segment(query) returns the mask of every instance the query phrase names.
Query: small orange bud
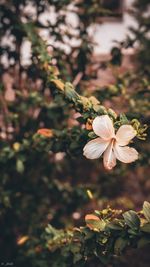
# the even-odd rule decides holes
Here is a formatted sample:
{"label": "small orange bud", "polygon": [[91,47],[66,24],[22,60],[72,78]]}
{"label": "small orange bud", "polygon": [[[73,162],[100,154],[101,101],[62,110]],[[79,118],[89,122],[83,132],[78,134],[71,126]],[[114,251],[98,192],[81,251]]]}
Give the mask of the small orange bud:
{"label": "small orange bud", "polygon": [[91,214],[87,214],[85,217],[85,219],[87,226],[88,227],[92,230],[96,229],[95,221],[96,222],[100,221],[100,219],[98,216]]}
{"label": "small orange bud", "polygon": [[93,120],[92,119],[88,119],[86,123],[85,128],[88,130],[92,130],[92,124]]}
{"label": "small orange bud", "polygon": [[23,236],[17,240],[17,245],[19,245],[19,246],[24,244],[29,238],[28,236]]}
{"label": "small orange bud", "polygon": [[43,128],[41,129],[40,129],[36,132],[39,134],[46,137],[52,137],[53,135],[53,133],[51,129]]}
{"label": "small orange bud", "polygon": [[88,130],[92,130],[92,125],[87,122],[86,123],[85,128]]}
{"label": "small orange bud", "polygon": [[100,221],[100,218],[98,216],[91,214],[87,214],[85,217],[85,221],[89,220]]}

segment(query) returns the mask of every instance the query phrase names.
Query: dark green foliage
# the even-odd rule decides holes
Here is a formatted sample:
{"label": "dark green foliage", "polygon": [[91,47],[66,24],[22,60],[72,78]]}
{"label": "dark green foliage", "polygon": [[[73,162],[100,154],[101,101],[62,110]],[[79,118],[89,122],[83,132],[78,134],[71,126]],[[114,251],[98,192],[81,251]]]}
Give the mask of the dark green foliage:
{"label": "dark green foliage", "polygon": [[[45,265],[48,261],[51,266],[59,266],[60,262],[62,266],[68,267],[75,266],[87,266],[86,262],[94,261],[98,258],[97,266],[99,266],[102,262],[104,266],[109,263],[113,264],[116,260],[115,259],[131,248],[144,247],[150,243],[150,237],[143,229],[147,227],[148,223],[147,219],[142,216],[145,208],[145,204],[144,202],[143,211],[137,213],[131,210],[124,213],[119,210],[113,210],[109,208],[101,211],[96,211],[96,219],[94,215],[90,215],[92,220],[86,220],[86,226],[78,228],[65,230],[58,230],[49,225],[46,228],[39,241],[41,252],[38,256],[37,265],[41,258],[41,254],[45,257]],[[34,239],[30,238],[24,245],[29,253],[30,246],[32,246],[32,253],[36,253],[36,249]],[[31,253],[28,256],[32,263]],[[103,221],[103,227],[100,226]],[[148,217],[150,213],[147,213]]]}

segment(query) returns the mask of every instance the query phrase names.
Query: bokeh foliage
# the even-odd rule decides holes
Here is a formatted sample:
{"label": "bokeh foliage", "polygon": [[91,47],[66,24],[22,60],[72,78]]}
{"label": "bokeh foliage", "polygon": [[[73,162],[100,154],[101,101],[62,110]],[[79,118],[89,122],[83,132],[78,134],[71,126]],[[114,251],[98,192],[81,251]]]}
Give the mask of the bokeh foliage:
{"label": "bokeh foliage", "polygon": [[[117,72],[116,83],[102,88],[97,88],[94,93],[87,92],[84,82],[90,82],[91,75],[87,70],[87,66],[92,66],[92,50],[93,44],[88,34],[88,27],[100,17],[114,14],[107,10],[96,1],[77,1],[71,9],[73,14],[75,13],[79,22],[77,26],[69,26],[66,17],[66,13],[73,1],[18,1],[3,1],[0,7],[2,18],[1,36],[12,40],[9,45],[2,42],[0,53],[2,58],[6,57],[8,64],[1,64],[0,109],[1,113],[0,122],[1,138],[0,143],[0,167],[1,171],[0,198],[1,208],[0,212],[1,232],[0,245],[5,241],[6,245],[1,247],[1,256],[4,261],[10,259],[20,266],[50,266],[59,266],[60,262],[66,266],[72,266],[67,252],[65,258],[59,257],[60,253],[57,249],[54,254],[47,251],[41,252],[40,247],[43,243],[41,232],[49,222],[56,228],[65,227],[70,227],[70,231],[58,230],[50,227],[50,234],[58,236],[58,241],[64,235],[73,236],[72,227],[80,224],[84,216],[90,210],[102,208],[109,204],[113,206],[126,209],[135,207],[142,203],[145,198],[149,199],[149,181],[147,175],[147,166],[149,162],[148,142],[136,139],[136,145],[141,155],[139,161],[131,166],[120,165],[111,173],[105,173],[99,161],[90,162],[83,158],[82,149],[87,140],[94,137],[92,131],[88,129],[92,119],[97,115],[108,113],[117,122],[115,126],[127,123],[128,119],[138,131],[138,137],[144,137],[142,132],[145,128],[142,125],[149,122],[149,54],[147,53],[149,44],[149,37],[147,37],[149,17],[142,20],[147,4],[146,0],[141,6],[140,1],[136,1],[135,8],[132,12],[139,24],[139,30],[132,29],[135,35],[134,39],[129,38],[112,50],[112,59],[104,66],[117,70],[121,64],[122,52],[122,47],[134,46],[137,41],[140,45],[135,55],[136,65],[135,69],[130,72],[121,74]],[[32,49],[29,63],[25,65],[22,60],[22,50],[23,44],[26,40],[30,41]],[[42,23],[41,15],[51,7],[57,15],[55,22]],[[121,112],[126,112],[127,116],[121,114],[116,120],[116,115],[112,110],[104,108],[106,99],[110,101],[112,107],[121,101]],[[47,128],[52,129],[51,139],[35,134],[39,128]],[[46,28],[50,39],[54,40],[50,46],[39,35],[39,31]],[[27,244],[27,251],[24,245],[20,248],[17,240],[24,236],[32,237]],[[76,85],[76,91],[70,81],[75,81],[79,74],[81,77]],[[93,192],[94,199],[90,200],[87,193],[88,188]],[[28,4],[34,6],[29,13],[25,11]],[[91,246],[95,247],[95,239],[90,235]],[[62,49],[63,44],[69,46],[69,53]],[[8,72],[14,81],[6,80]],[[75,47],[71,42],[72,38],[78,42]],[[77,263],[83,254],[76,256]],[[129,195],[135,190],[135,198]],[[53,244],[53,249],[57,248],[57,242]],[[27,256],[32,246],[31,255]],[[74,254],[80,248],[75,248]],[[62,249],[62,256],[66,252]],[[128,181],[133,179],[133,184]],[[139,11],[143,16],[139,17]],[[70,244],[66,249],[70,250]],[[141,126],[137,120],[141,121]],[[58,257],[58,262],[54,263]],[[91,247],[87,246],[85,250]]]}
{"label": "bokeh foliage", "polygon": [[[41,267],[46,257],[48,264],[44,266],[68,266],[93,266],[94,263],[106,265],[110,263],[115,265],[110,266],[116,266],[116,261],[120,261],[120,264],[122,264],[120,257],[123,252],[135,248],[140,250],[141,248],[150,243],[150,203],[144,202],[142,211],[137,213],[133,210],[127,211],[123,213],[122,210],[116,210],[109,208],[100,211],[96,210],[94,214],[89,214],[85,216],[86,226],[78,228],[62,230],[58,230],[48,224],[45,230],[41,235],[40,242],[36,239],[26,239],[25,249],[27,257],[25,262],[37,256],[36,262],[32,261],[33,266],[35,264]],[[20,240],[20,244],[25,241],[25,237]],[[103,265],[96,265],[99,266]]]}

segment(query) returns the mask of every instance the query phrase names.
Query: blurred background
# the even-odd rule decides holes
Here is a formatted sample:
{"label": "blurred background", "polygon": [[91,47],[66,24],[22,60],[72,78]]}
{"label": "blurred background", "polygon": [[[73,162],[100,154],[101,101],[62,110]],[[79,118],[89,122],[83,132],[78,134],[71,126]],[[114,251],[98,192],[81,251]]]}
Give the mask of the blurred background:
{"label": "blurred background", "polygon": [[[98,0],[64,0],[60,1],[54,0],[47,1],[43,0],[19,0],[5,1],[0,2],[0,15],[1,19],[0,30],[1,35],[0,62],[0,162],[0,254],[1,262],[13,262],[15,266],[58,266],[43,256],[43,262],[36,259],[36,253],[27,253],[27,249],[18,241],[23,237],[34,237],[38,239],[42,229],[50,222],[55,228],[79,226],[83,223],[84,215],[94,209],[101,209],[109,205],[115,208],[139,210],[144,200],[150,200],[149,159],[150,153],[148,136],[146,140],[136,140],[135,145],[140,154],[139,160],[131,165],[120,164],[111,172],[104,171],[101,160],[89,161],[83,157],[82,149],[87,140],[87,136],[82,122],[78,119],[79,115],[71,105],[67,105],[63,97],[53,90],[52,86],[48,84],[46,74],[48,57],[50,57],[51,70],[52,74],[59,73],[61,79],[73,83],[78,93],[86,97],[95,96],[105,107],[114,109],[118,114],[125,112],[129,119],[139,119],[142,124],[149,124],[150,113],[150,4],[148,0],[141,1],[137,0],[110,0],[106,1]],[[43,49],[38,50],[43,61],[42,67],[32,42],[40,46],[33,33],[35,29],[47,45],[47,55]],[[36,135],[38,128],[49,128],[57,131],[57,138],[46,138]],[[90,200],[87,190],[91,191],[94,197]],[[140,265],[136,262],[136,267],[149,265]],[[71,129],[71,134],[67,134],[68,129]],[[30,241],[28,245],[30,249]]]}

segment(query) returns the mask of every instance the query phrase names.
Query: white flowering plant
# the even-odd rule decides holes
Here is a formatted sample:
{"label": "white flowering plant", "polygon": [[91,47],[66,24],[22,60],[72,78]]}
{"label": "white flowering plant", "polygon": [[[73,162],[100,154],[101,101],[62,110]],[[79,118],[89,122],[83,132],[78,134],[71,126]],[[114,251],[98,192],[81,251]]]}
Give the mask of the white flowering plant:
{"label": "white flowering plant", "polygon": [[[149,200],[149,190],[148,167],[150,155],[146,132],[149,116],[149,92],[150,84],[147,74],[142,72],[148,67],[141,68],[141,72],[129,72],[122,74],[122,71],[118,65],[114,67],[113,63],[121,62],[121,51],[115,48],[110,56],[115,56],[105,65],[111,68],[115,78],[115,82],[103,87],[99,86],[92,92],[91,78],[96,74],[91,65],[92,60],[90,46],[88,42],[87,24],[92,22],[90,14],[99,6],[99,1],[92,1],[92,7],[88,1],[76,1],[79,19],[82,21],[80,30],[82,42],[75,50],[72,46],[69,54],[61,53],[61,48],[51,47],[39,36],[39,28],[48,26],[40,24],[39,20],[42,8],[46,8],[47,2],[37,1],[37,21],[32,22],[32,18],[24,15],[23,7],[28,1],[11,2],[22,12],[16,17],[17,8],[11,8],[3,6],[5,30],[10,27],[13,35],[19,37],[16,41],[16,54],[7,47],[2,51],[10,56],[10,64],[16,56],[15,65],[9,70],[14,83],[8,83],[8,74],[4,77],[4,82],[0,86],[0,109],[3,113],[0,117],[2,124],[0,131],[0,164],[1,174],[0,199],[1,209],[0,216],[2,228],[2,241],[7,235],[6,248],[2,247],[2,254],[17,256],[16,265],[21,266],[60,266],[64,267],[81,266],[100,266],[116,259],[128,249],[138,248],[149,243],[149,203],[145,202],[142,211],[137,211],[139,206],[145,199]],[[50,25],[50,29],[54,29],[51,34],[63,42],[63,35],[58,30],[66,16],[59,16],[70,0],[64,1],[51,1],[57,12],[58,25]],[[31,43],[31,65],[25,67],[21,66],[21,44],[24,40]],[[83,216],[85,216],[86,226],[78,227],[83,224]],[[8,98],[10,91],[13,92],[12,98]],[[46,231],[42,231],[48,223]]]}

